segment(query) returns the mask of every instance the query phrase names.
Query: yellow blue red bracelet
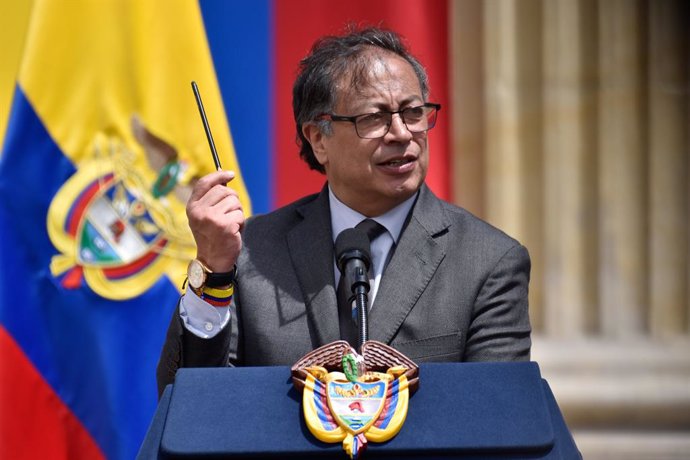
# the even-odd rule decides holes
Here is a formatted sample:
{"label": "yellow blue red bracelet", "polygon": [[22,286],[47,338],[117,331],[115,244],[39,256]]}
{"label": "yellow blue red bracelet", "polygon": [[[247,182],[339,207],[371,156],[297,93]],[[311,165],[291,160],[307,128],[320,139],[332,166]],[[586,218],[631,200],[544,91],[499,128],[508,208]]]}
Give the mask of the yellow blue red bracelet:
{"label": "yellow blue red bracelet", "polygon": [[232,284],[229,288],[225,289],[221,289],[204,286],[201,291],[200,298],[211,305],[218,307],[225,307],[230,305],[234,291],[234,287]]}

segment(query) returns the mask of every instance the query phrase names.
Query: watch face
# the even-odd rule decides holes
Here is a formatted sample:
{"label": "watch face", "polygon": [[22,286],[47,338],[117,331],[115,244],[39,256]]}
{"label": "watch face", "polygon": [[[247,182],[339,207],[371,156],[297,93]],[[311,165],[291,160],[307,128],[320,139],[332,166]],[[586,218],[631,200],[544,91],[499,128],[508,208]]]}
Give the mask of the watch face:
{"label": "watch face", "polygon": [[199,262],[196,259],[191,261],[188,267],[188,273],[187,273],[189,285],[193,288],[198,289],[202,287],[204,283],[206,276],[205,272],[203,268]]}

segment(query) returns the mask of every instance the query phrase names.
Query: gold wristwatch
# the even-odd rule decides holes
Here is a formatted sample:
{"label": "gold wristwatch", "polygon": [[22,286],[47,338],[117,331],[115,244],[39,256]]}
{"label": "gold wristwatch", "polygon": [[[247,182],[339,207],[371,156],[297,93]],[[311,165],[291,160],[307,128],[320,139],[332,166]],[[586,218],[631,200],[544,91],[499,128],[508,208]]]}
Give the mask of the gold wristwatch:
{"label": "gold wristwatch", "polygon": [[232,284],[235,279],[237,269],[235,265],[232,270],[228,272],[213,272],[202,262],[198,259],[194,259],[190,261],[187,270],[187,282],[198,296],[204,287],[219,288]]}

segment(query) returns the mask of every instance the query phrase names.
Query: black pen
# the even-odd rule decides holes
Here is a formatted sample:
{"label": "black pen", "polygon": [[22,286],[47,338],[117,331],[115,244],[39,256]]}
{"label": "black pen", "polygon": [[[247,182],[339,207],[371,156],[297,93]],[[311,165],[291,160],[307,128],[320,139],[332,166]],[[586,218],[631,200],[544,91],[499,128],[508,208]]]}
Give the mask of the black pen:
{"label": "black pen", "polygon": [[194,92],[197,104],[202,121],[206,134],[211,152],[212,154],[215,166],[218,171],[222,170],[218,155],[215,146],[208,121],[206,116],[200,94],[196,82],[192,81],[191,83],[193,91]]}

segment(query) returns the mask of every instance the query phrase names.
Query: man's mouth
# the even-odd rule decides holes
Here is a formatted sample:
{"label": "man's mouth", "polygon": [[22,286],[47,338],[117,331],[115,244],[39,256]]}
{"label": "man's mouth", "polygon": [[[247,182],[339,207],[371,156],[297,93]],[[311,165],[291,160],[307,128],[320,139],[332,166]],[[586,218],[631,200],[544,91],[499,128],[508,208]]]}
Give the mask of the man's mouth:
{"label": "man's mouth", "polygon": [[386,166],[398,167],[412,162],[416,159],[413,157],[406,157],[402,158],[398,158],[383,162],[379,165]]}

